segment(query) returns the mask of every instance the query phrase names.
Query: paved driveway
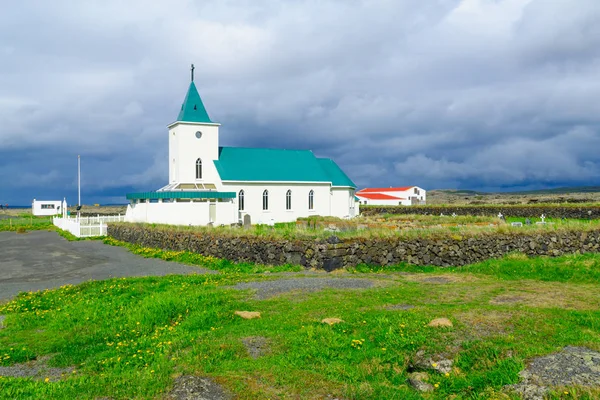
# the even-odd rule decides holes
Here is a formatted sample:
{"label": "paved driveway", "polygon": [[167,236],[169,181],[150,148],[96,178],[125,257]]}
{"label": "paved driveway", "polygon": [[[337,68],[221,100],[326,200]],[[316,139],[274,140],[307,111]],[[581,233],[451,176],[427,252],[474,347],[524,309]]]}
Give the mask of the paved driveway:
{"label": "paved driveway", "polygon": [[34,231],[26,234],[17,234],[13,232],[0,232],[0,300],[7,300],[22,291],[35,291],[50,288],[54,288],[67,284],[75,284],[90,280],[100,280],[115,277],[142,276],[159,276],[171,274],[212,273],[215,271],[154,259],[148,259],[133,255],[123,248],[105,245],[99,241],[90,241],[68,242],[54,232]]}

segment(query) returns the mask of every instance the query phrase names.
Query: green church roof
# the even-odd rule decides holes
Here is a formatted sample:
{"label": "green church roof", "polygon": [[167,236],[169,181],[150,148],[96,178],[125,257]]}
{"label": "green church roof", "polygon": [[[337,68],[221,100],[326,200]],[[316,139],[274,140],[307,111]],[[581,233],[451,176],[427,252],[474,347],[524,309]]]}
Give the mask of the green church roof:
{"label": "green church roof", "polygon": [[354,183],[341,169],[334,161],[328,158],[318,158],[317,160],[321,166],[321,167],[330,178],[333,186],[342,186],[357,187]]}
{"label": "green church roof", "polygon": [[190,85],[186,96],[180,112],[176,121],[203,123],[212,123],[209,117],[193,81],[190,84]]}
{"label": "green church roof", "polygon": [[344,186],[357,187],[331,159],[318,159],[310,150],[291,150],[256,148],[219,147],[219,159],[214,162],[222,181],[251,181],[274,182],[330,182],[334,186]]}

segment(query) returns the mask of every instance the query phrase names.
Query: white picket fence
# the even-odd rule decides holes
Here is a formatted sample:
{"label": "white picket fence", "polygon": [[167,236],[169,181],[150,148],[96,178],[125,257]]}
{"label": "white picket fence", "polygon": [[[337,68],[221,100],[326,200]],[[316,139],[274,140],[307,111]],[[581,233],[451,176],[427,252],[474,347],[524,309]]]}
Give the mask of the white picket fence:
{"label": "white picket fence", "polygon": [[107,233],[107,223],[112,222],[123,222],[125,217],[120,215],[114,216],[99,216],[81,217],[65,217],[67,218],[57,217],[53,217],[53,224],[61,229],[69,232],[77,237],[84,237],[105,236]]}

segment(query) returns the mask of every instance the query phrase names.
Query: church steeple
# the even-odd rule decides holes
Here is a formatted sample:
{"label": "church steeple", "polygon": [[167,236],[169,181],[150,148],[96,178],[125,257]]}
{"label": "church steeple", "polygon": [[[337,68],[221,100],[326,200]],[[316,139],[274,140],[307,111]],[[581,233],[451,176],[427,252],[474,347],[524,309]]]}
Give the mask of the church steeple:
{"label": "church steeple", "polygon": [[191,82],[186,96],[180,112],[176,121],[187,122],[212,123],[209,117],[198,92],[194,83],[194,66],[192,63],[191,70]]}

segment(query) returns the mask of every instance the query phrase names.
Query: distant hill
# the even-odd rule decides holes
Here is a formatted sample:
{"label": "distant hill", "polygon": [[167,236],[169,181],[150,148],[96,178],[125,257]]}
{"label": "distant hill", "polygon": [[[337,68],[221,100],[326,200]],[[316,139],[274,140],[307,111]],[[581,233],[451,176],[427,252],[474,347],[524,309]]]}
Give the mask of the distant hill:
{"label": "distant hill", "polygon": [[538,194],[542,195],[547,194],[560,194],[583,193],[600,193],[600,186],[584,186],[580,187],[565,187],[550,189],[546,189],[530,191],[503,192],[509,194]]}
{"label": "distant hill", "polygon": [[484,195],[488,195],[492,193],[490,193],[477,191],[464,189],[436,189],[428,191],[428,194],[436,193],[443,193],[460,196],[469,196]]}
{"label": "distant hill", "polygon": [[550,189],[546,189],[523,191],[495,192],[486,192],[463,189],[437,189],[429,192],[439,192],[461,196],[474,196],[497,195],[554,195],[578,193],[600,193],[600,186],[583,186],[581,187],[563,187]]}

